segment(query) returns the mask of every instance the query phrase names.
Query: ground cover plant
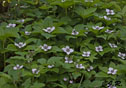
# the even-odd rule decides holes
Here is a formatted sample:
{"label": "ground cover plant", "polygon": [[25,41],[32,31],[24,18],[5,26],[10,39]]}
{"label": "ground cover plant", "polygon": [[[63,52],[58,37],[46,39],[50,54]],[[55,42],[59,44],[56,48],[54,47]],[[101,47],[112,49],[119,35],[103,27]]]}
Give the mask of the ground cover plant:
{"label": "ground cover plant", "polygon": [[0,88],[126,88],[126,40],[126,0],[0,0],[0,63]]}

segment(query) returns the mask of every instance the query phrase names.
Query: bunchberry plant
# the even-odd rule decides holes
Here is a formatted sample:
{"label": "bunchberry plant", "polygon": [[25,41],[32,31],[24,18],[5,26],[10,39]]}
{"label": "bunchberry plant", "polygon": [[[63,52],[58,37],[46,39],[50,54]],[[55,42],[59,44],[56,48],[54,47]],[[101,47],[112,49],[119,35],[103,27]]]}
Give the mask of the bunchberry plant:
{"label": "bunchberry plant", "polygon": [[0,0],[0,63],[0,88],[126,88],[126,40],[126,0]]}

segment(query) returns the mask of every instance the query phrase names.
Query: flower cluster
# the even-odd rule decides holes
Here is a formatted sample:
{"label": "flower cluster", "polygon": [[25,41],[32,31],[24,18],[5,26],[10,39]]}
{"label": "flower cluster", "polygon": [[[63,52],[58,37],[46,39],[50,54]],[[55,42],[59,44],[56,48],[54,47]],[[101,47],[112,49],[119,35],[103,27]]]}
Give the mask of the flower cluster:
{"label": "flower cluster", "polygon": [[55,29],[54,25],[53,27],[48,27],[45,29],[43,29],[45,32],[50,33],[54,31]]}
{"label": "flower cluster", "polygon": [[22,23],[24,23],[25,20],[23,19],[19,20],[17,20],[17,22]]}
{"label": "flower cluster", "polygon": [[105,32],[110,34],[111,33],[115,31],[107,29]]}
{"label": "flower cluster", "polygon": [[77,32],[74,28],[72,31],[72,35],[78,35],[80,33],[78,32]]}
{"label": "flower cluster", "polygon": [[87,68],[87,70],[89,73],[92,69],[93,71],[93,66],[91,66]]}
{"label": "flower cluster", "polygon": [[112,19],[106,16],[104,16],[104,19],[106,20],[110,20]]}
{"label": "flower cluster", "polygon": [[25,44],[27,43],[20,42],[18,43],[14,43],[16,47],[17,46],[18,48],[22,48],[27,45]]}
{"label": "flower cluster", "polygon": [[18,64],[12,68],[15,70],[18,70],[23,68],[23,65],[20,65]]}
{"label": "flower cluster", "polygon": [[114,15],[115,14],[113,10],[107,9],[106,8],[107,15]]}
{"label": "flower cluster", "polygon": [[110,88],[117,88],[117,87],[110,84],[107,84],[107,87]]}
{"label": "flower cluster", "polygon": [[26,31],[25,30],[25,35],[30,35],[31,33],[32,32]]}
{"label": "flower cluster", "polygon": [[53,68],[55,66],[53,65],[48,65],[48,68]]}
{"label": "flower cluster", "polygon": [[42,47],[40,44],[40,48],[44,50],[45,51],[47,51],[51,49],[53,47],[51,46],[46,45],[48,44],[44,44]]}
{"label": "flower cluster", "polygon": [[84,50],[82,56],[85,57],[89,57],[91,53],[90,51],[85,52]]}
{"label": "flower cluster", "polygon": [[111,67],[110,66],[107,73],[110,74],[115,75],[117,73],[117,69],[115,69]]}
{"label": "flower cluster", "polygon": [[75,51],[68,46],[65,46],[67,47],[61,49],[68,55],[72,53],[73,52]]}
{"label": "flower cluster", "polygon": [[100,30],[104,28],[104,27],[95,26],[91,27],[95,30]]}
{"label": "flower cluster", "polygon": [[65,63],[73,63],[73,60],[71,58],[67,57],[65,57]]}
{"label": "flower cluster", "polygon": [[85,2],[93,2],[93,0],[85,0]]}
{"label": "flower cluster", "polygon": [[103,47],[102,46],[98,46],[96,47],[95,48],[97,52],[103,51]]}
{"label": "flower cluster", "polygon": [[12,27],[16,27],[16,24],[9,23],[6,27],[8,28]]}
{"label": "flower cluster", "polygon": [[118,55],[118,57],[122,58],[120,59],[125,59],[126,55],[125,53],[123,53],[119,52]]}
{"label": "flower cluster", "polygon": [[110,47],[113,48],[117,48],[117,45],[115,44],[109,43]]}
{"label": "flower cluster", "polygon": [[32,71],[33,74],[37,74],[41,71],[35,68],[33,68]]}
{"label": "flower cluster", "polygon": [[[68,81],[68,80],[65,76],[63,79],[64,81]],[[72,84],[73,82],[73,80],[69,80],[69,83]]]}
{"label": "flower cluster", "polygon": [[76,64],[76,68],[81,69],[85,69],[85,67],[81,64]]}

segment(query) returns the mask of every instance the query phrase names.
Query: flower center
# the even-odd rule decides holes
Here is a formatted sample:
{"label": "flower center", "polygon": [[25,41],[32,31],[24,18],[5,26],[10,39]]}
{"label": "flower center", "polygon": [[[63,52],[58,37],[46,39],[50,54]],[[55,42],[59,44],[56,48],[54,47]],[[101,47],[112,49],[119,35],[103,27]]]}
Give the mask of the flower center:
{"label": "flower center", "polygon": [[70,49],[68,48],[65,50],[68,52],[70,52]]}

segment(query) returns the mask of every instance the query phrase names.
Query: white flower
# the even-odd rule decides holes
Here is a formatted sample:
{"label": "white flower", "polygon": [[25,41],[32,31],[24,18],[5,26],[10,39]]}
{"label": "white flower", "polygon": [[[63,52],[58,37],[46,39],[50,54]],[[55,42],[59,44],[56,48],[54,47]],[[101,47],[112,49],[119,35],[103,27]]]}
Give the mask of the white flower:
{"label": "white flower", "polygon": [[65,2],[67,0],[61,0],[61,2]]}
{"label": "white flower", "polygon": [[34,74],[38,74],[40,71],[38,69],[34,68],[32,70],[33,75]]}
{"label": "white flower", "polygon": [[97,52],[103,51],[103,47],[102,46],[98,46],[96,47],[95,48]]}
{"label": "white flower", "polygon": [[65,57],[65,63],[73,63],[73,60],[71,58]]}
{"label": "white flower", "polygon": [[32,32],[25,31],[25,35],[30,35],[31,33]]}
{"label": "white flower", "polygon": [[108,72],[106,73],[114,75],[117,73],[117,69],[115,69],[111,67],[109,67],[108,70]]}
{"label": "white flower", "polygon": [[15,46],[19,47],[17,48],[21,48],[27,45],[25,44],[27,43],[20,42],[19,43],[15,43]]}
{"label": "white flower", "polygon": [[123,59],[125,59],[126,54],[124,53],[119,52],[118,54],[118,58],[119,57]]}
{"label": "white flower", "polygon": [[90,29],[86,28],[84,29],[87,30],[85,33],[86,34],[88,34],[88,31]]}
{"label": "white flower", "polygon": [[78,32],[77,32],[74,28],[72,31],[72,35],[78,35],[80,33]]}
{"label": "white flower", "polygon": [[109,20],[110,20],[112,19],[106,16],[104,16],[104,19]]}
{"label": "white flower", "polygon": [[45,29],[43,29],[44,31],[50,33],[54,30],[55,30],[55,27],[48,27]]}
{"label": "white flower", "polygon": [[44,49],[42,50],[47,51],[51,49],[53,47],[51,46],[46,45],[48,44],[44,44],[42,47],[40,44],[41,49]]}
{"label": "white flower", "polygon": [[18,70],[24,67],[22,66],[24,65],[20,65],[18,64],[12,68],[15,70]]}
{"label": "white flower", "polygon": [[115,14],[113,10],[107,9],[106,8],[107,15],[114,15]]}
{"label": "white flower", "polygon": [[111,33],[115,31],[107,29],[105,32],[110,34]]}
{"label": "white flower", "polygon": [[20,6],[20,8],[28,8],[30,6]]}
{"label": "white flower", "polygon": [[115,86],[113,86],[109,84],[108,88],[118,88]]}
{"label": "white flower", "polygon": [[8,28],[13,27],[17,26],[16,25],[16,24],[9,23],[6,27]]}
{"label": "white flower", "polygon": [[25,20],[23,19],[19,20],[17,20],[17,22],[22,23],[24,23]]}
{"label": "white flower", "polygon": [[69,83],[72,84],[73,82],[73,80],[70,80]]}
{"label": "white flower", "polygon": [[65,81],[69,80],[68,79],[64,77],[63,80]]}
{"label": "white flower", "polygon": [[89,57],[91,53],[90,51],[85,52],[85,50],[82,55],[84,57]]}
{"label": "white flower", "polygon": [[93,70],[93,66],[89,66],[91,67],[87,68],[87,71],[89,71]]}
{"label": "white flower", "polygon": [[100,30],[104,28],[104,27],[95,26],[91,27],[95,30]]}
{"label": "white flower", "polygon": [[61,49],[68,55],[72,53],[73,52],[75,51],[68,46],[65,46],[67,47]]}
{"label": "white flower", "polygon": [[93,2],[93,0],[85,0],[85,2]]}
{"label": "white flower", "polygon": [[48,65],[48,68],[53,68],[55,66],[53,65]]}
{"label": "white flower", "polygon": [[81,64],[76,64],[76,68],[81,69],[85,69],[85,67]]}
{"label": "white flower", "polygon": [[109,44],[111,48],[117,48],[117,45],[110,43]]}

